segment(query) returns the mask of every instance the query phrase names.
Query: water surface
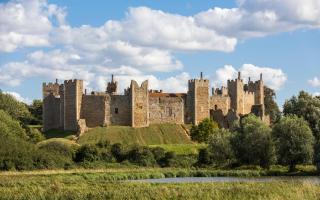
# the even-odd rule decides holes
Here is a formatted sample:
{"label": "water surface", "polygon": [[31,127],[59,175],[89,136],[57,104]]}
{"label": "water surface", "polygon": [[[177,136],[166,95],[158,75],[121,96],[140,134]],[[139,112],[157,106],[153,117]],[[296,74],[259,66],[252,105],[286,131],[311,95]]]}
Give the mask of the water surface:
{"label": "water surface", "polygon": [[308,176],[300,177],[294,176],[296,177],[286,177],[281,176],[277,177],[255,177],[251,178],[247,177],[184,177],[168,178],[150,179],[130,180],[130,182],[134,182],[155,183],[193,183],[222,182],[263,182],[284,181],[299,181],[308,182],[316,184],[320,184],[320,177],[314,177]]}

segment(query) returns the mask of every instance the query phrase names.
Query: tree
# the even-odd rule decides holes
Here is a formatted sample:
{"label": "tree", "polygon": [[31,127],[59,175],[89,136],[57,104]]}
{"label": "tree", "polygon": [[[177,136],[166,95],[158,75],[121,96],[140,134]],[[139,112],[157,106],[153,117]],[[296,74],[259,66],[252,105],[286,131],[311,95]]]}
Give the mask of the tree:
{"label": "tree", "polygon": [[0,110],[0,135],[2,135],[6,137],[15,138],[20,138],[25,140],[28,138],[25,131],[20,125],[20,123],[12,118],[9,114],[2,110]]}
{"label": "tree", "polygon": [[240,123],[236,124],[233,128],[234,132],[234,136],[231,139],[231,143],[237,159],[241,164],[248,164],[259,165],[267,168],[276,161],[275,154],[275,147],[272,139],[271,132],[271,128],[261,121],[259,118],[252,114],[251,114],[241,119]]}
{"label": "tree", "polygon": [[[297,97],[295,96],[285,102],[283,111],[284,115],[291,115],[293,114],[299,116],[297,117],[302,117],[308,122],[313,134],[315,138],[314,152],[316,153],[320,152],[320,97],[314,97],[306,92],[302,91],[301,91]],[[316,155],[314,157],[314,161],[320,172],[320,156]]]}
{"label": "tree", "polygon": [[214,130],[219,128],[217,123],[207,118],[200,122],[198,126],[194,125],[191,129],[190,131],[191,139],[195,141],[202,142],[207,142],[208,139],[210,135],[212,135],[214,132]]}
{"label": "tree", "polygon": [[0,109],[4,110],[6,112],[13,118],[20,121],[24,124],[28,124],[32,118],[30,113],[27,107],[24,103],[18,101],[11,95],[0,92]]}
{"label": "tree", "polygon": [[265,113],[269,115],[272,123],[273,123],[277,122],[280,118],[281,117],[281,113],[277,104],[275,100],[276,94],[274,90],[265,86],[264,87],[264,99],[265,109]]}
{"label": "tree", "polygon": [[[223,166],[232,164],[233,160],[235,159],[233,150],[230,141],[231,135],[230,131],[229,131],[225,129],[216,129],[213,134],[209,137],[208,143],[208,147],[207,148],[210,161],[209,162],[210,164],[214,164],[216,166]],[[203,156],[206,154],[202,155]]]}
{"label": "tree", "polygon": [[276,151],[278,156],[278,160],[280,164],[289,165],[289,170],[294,171],[297,164],[302,164],[307,163],[311,161],[313,156],[313,150],[314,138],[312,132],[307,123],[304,119],[294,115],[288,115],[284,117],[278,122],[274,125],[272,134],[275,140],[276,147]]}
{"label": "tree", "polygon": [[297,97],[295,96],[285,102],[283,111],[284,115],[297,115],[298,117],[302,117],[308,122],[313,133],[317,140],[318,139],[320,138],[320,98],[314,97],[306,92],[302,91],[301,91]]}
{"label": "tree", "polygon": [[41,124],[42,122],[42,117],[43,109],[42,104],[43,104],[41,100],[33,100],[32,104],[28,106],[28,108],[31,114],[33,119],[32,118],[31,124]]}
{"label": "tree", "polygon": [[130,162],[143,166],[155,166],[157,163],[152,152],[148,147],[135,146],[128,152],[127,157],[127,158]]}

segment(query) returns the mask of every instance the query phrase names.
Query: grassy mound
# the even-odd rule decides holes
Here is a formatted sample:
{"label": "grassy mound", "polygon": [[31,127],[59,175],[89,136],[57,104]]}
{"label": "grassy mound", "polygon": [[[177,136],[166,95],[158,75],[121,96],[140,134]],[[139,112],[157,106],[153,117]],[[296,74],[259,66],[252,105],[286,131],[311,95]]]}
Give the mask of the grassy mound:
{"label": "grassy mound", "polygon": [[94,128],[83,134],[79,137],[78,142],[79,144],[92,143],[96,143],[102,140],[108,140],[112,143],[121,143],[125,145],[136,144],[142,145],[165,144],[192,144],[192,142],[185,132],[186,128],[176,124],[160,124],[156,125],[150,125],[149,127],[139,128],[134,128],[126,126],[120,126],[98,127]]}
{"label": "grassy mound", "polygon": [[71,140],[64,138],[51,138],[46,140],[45,140],[38,143],[36,144],[40,147],[47,144],[52,142],[56,142],[65,144],[69,146],[75,145],[79,145],[73,140]]}

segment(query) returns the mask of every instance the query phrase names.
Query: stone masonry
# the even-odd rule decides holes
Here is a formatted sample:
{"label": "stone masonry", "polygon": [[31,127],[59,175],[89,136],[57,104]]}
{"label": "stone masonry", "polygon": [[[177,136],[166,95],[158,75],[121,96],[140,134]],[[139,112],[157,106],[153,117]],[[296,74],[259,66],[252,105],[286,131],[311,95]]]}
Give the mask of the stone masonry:
{"label": "stone masonry", "polygon": [[233,80],[228,80],[227,87],[213,88],[210,96],[210,83],[208,79],[204,79],[201,72],[200,79],[193,79],[188,81],[188,93],[166,93],[155,90],[149,90],[147,79],[140,86],[136,81],[132,80],[129,88],[125,89],[124,94],[118,94],[117,89],[118,84],[112,75],[111,82],[108,83],[105,92],[92,92],[89,94],[83,89],[83,80],[66,80],[63,84],[59,84],[57,79],[55,83],[43,83],[43,111],[44,131],[52,129],[58,129],[82,132],[87,128],[99,126],[122,125],[136,127],[146,127],[150,124],[172,123],[179,124],[191,123],[196,124],[206,118],[211,118],[218,122],[221,127],[228,128],[233,122],[250,113],[253,113],[261,118],[264,122],[269,123],[269,116],[265,115],[264,104],[264,96],[262,74],[260,76],[260,80],[254,82],[249,79],[248,83],[244,83],[239,72],[237,79]]}

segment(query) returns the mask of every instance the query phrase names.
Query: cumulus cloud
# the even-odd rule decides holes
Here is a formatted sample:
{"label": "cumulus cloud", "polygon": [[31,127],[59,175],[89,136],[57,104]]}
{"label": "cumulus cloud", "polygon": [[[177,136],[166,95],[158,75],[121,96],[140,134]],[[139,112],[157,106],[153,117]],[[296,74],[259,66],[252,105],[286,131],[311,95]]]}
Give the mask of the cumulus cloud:
{"label": "cumulus cloud", "polygon": [[314,77],[313,79],[308,80],[308,83],[314,87],[320,87],[320,79],[318,77]]}
{"label": "cumulus cloud", "polygon": [[52,4],[48,4],[45,0],[31,0],[27,1],[17,0],[15,1],[9,1],[8,3],[0,4],[0,52],[11,52],[15,51],[18,47],[26,47],[49,46],[49,35],[53,28],[53,25],[51,21],[54,17],[60,24],[63,24],[65,15],[64,9]]}
{"label": "cumulus cloud", "polygon": [[261,72],[263,74],[263,78],[265,85],[275,90],[279,90],[287,80],[287,75],[280,69],[273,68],[267,67],[261,67],[250,64],[243,64],[239,69],[235,69],[234,67],[230,65],[226,65],[223,67],[218,69],[215,74],[213,83],[215,87],[219,87],[221,85],[225,85],[226,87],[227,81],[228,80],[235,79],[239,70],[241,73],[241,78],[243,78],[246,82],[250,76],[251,80],[259,80]]}
{"label": "cumulus cloud", "polygon": [[31,104],[32,102],[33,101],[28,98],[25,98],[20,95],[19,93],[11,91],[6,91],[2,93],[7,94],[9,94],[15,98],[16,100],[27,104]]}
{"label": "cumulus cloud", "polygon": [[195,20],[200,26],[204,26],[210,29],[216,30],[217,34],[226,35],[230,37],[243,38],[260,37],[275,33],[291,31],[302,28],[320,28],[320,1],[316,0],[304,0],[306,1],[296,0],[239,0],[239,7],[229,9],[216,7],[199,13],[195,16]]}

